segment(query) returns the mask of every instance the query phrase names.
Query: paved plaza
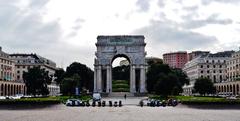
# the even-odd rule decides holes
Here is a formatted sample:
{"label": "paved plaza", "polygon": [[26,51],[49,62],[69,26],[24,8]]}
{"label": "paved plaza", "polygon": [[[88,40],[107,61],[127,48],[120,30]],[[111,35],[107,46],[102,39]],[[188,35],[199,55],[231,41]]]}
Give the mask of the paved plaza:
{"label": "paved plaza", "polygon": [[[132,104],[139,101],[139,98],[129,98],[122,103],[129,103],[122,107],[67,107],[62,104],[49,107],[42,108],[26,109],[0,109],[0,121],[240,121],[240,110],[236,109],[201,109],[189,108],[185,106],[179,105],[176,107],[139,107]],[[113,100],[123,99],[121,98],[114,98]],[[105,100],[110,100],[110,98],[105,98]]]}

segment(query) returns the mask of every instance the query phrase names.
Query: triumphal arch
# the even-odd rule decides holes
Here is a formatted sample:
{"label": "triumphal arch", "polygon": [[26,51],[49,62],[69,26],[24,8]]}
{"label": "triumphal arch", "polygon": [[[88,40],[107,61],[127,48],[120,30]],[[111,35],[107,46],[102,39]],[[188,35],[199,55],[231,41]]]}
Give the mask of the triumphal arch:
{"label": "triumphal arch", "polygon": [[[121,36],[98,36],[97,38],[97,42],[96,44],[97,50],[95,54],[96,56],[94,64],[94,92],[107,93],[111,93],[112,91],[112,63],[115,58],[120,57],[124,57],[129,61],[130,67],[130,93],[145,93],[146,91],[146,67],[145,58],[146,54],[145,49],[146,44],[144,41],[144,36],[140,36],[125,35]],[[138,73],[139,75],[140,79],[136,79],[137,75]]]}

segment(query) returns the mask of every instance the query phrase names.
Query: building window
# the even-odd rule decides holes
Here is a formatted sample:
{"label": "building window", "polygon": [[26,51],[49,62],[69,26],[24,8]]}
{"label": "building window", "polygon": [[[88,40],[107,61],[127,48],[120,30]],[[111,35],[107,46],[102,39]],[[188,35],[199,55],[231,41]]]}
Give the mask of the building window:
{"label": "building window", "polygon": [[209,71],[208,69],[207,73],[211,72]]}
{"label": "building window", "polygon": [[201,68],[203,68],[203,65],[201,65]]}
{"label": "building window", "polygon": [[21,71],[17,71],[18,75],[20,72]]}
{"label": "building window", "polygon": [[21,79],[20,78],[19,74],[17,77],[17,80]]}
{"label": "building window", "polygon": [[213,65],[213,69],[214,68],[217,66]]}
{"label": "building window", "polygon": [[203,73],[203,71],[200,72]]}
{"label": "building window", "polygon": [[222,68],[222,65],[220,65],[219,68]]}
{"label": "building window", "polygon": [[209,68],[209,65],[207,65],[207,68]]}

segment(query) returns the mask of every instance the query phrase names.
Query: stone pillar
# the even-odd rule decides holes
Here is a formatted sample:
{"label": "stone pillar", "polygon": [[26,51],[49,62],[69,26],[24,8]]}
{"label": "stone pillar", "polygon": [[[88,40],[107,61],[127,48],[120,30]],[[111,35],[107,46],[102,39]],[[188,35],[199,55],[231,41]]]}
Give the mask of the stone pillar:
{"label": "stone pillar", "polygon": [[109,92],[110,86],[110,69],[111,69],[109,65],[107,67],[107,77],[106,88],[106,92],[109,93],[110,91]]}
{"label": "stone pillar", "polygon": [[135,70],[135,66],[133,66],[135,65],[131,66],[130,71],[130,88],[131,86],[130,91],[132,93],[136,93],[136,84],[135,86],[136,82],[135,75],[136,74]]}
{"label": "stone pillar", "polygon": [[110,65],[110,79],[109,84],[110,88],[109,86],[110,92],[109,93],[113,92],[112,91],[112,67]]}
{"label": "stone pillar", "polygon": [[0,84],[0,96],[2,96],[2,84]]}
{"label": "stone pillar", "polygon": [[140,72],[140,93],[145,93],[146,91],[146,89],[145,86],[146,88],[145,83],[145,79],[146,81],[145,76],[145,69],[144,65],[141,65]]}
{"label": "stone pillar", "polygon": [[3,96],[7,95],[6,94],[5,89],[6,88],[4,83],[3,85]]}
{"label": "stone pillar", "polygon": [[98,92],[102,92],[102,71],[101,66],[98,66],[97,73],[97,90]]}
{"label": "stone pillar", "polygon": [[97,70],[95,66],[94,69],[94,92],[97,92]]}

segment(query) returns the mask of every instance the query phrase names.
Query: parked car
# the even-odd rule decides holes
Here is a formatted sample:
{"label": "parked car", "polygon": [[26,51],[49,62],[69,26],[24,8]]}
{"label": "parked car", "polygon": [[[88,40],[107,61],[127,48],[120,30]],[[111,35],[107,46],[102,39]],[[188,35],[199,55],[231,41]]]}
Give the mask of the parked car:
{"label": "parked car", "polygon": [[178,101],[174,99],[170,99],[172,98],[168,99],[167,104],[169,106],[177,106],[178,105]]}
{"label": "parked car", "polygon": [[3,100],[7,98],[4,96],[0,96],[0,100]]}
{"label": "parked car", "polygon": [[93,101],[101,101],[101,94],[99,93],[93,93]]}
{"label": "parked car", "polygon": [[82,103],[83,102],[77,99],[68,99],[65,104],[67,105],[65,106],[81,106]]}
{"label": "parked car", "polygon": [[228,96],[230,97],[226,97],[226,99],[232,100],[236,100],[238,98],[235,96]]}

